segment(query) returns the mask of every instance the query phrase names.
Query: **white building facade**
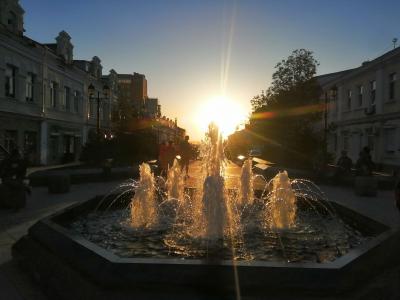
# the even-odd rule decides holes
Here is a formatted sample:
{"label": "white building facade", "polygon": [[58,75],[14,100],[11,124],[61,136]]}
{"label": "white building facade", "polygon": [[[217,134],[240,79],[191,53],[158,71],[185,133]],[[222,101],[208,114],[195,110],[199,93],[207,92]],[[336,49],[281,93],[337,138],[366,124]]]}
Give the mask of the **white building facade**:
{"label": "white building facade", "polygon": [[[104,84],[115,86],[112,82],[105,82],[102,78],[102,66],[99,58],[95,56],[91,61],[73,60],[73,47],[70,36],[64,31],[60,32],[54,44],[43,44],[30,39],[23,35],[23,16],[24,12],[17,0],[1,0],[0,5],[0,144],[9,151],[13,148],[17,148],[26,155],[32,164],[54,164],[78,160],[82,145],[86,143],[90,132],[96,129],[97,110],[96,99],[90,99],[88,92],[88,87],[91,83],[98,91],[102,91]],[[112,102],[102,99],[100,109],[100,125],[103,131],[110,130]],[[110,76],[108,81],[116,76]]]}
{"label": "white building facade", "polygon": [[326,125],[327,132],[328,152],[333,153],[337,160],[342,150],[346,150],[354,163],[358,159],[360,151],[366,146],[370,148],[373,161],[382,169],[391,170],[400,168],[400,86],[399,82],[400,70],[400,48],[397,48],[369,62],[365,62],[358,68],[341,72],[319,76],[324,93],[323,97],[327,104]]}

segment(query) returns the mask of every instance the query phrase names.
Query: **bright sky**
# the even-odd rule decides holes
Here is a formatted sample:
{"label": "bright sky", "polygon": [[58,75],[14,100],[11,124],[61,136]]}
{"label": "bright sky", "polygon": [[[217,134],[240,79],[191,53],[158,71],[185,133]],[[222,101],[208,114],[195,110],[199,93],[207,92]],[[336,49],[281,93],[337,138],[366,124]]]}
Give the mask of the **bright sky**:
{"label": "bright sky", "polygon": [[[25,12],[25,29],[28,36],[40,42],[53,42],[59,31],[66,30],[72,37],[75,59],[89,59],[95,55],[99,56],[106,72],[112,68],[121,73],[139,72],[146,75],[150,96],[159,98],[162,105],[162,113],[171,118],[177,117],[180,125],[187,129],[192,140],[199,140],[203,134],[198,119],[210,112],[209,108],[203,109],[206,103],[224,93],[234,104],[236,114],[238,107],[244,116],[250,112],[250,99],[269,85],[274,65],[297,48],[305,48],[314,51],[315,57],[320,61],[319,74],[337,71],[357,66],[363,61],[380,55],[392,48],[391,40],[395,37],[400,38],[400,1],[349,0],[286,0],[282,1],[254,0],[221,1],[217,0],[95,0],[33,0],[20,0]],[[234,114],[217,108],[213,113],[215,117]]]}

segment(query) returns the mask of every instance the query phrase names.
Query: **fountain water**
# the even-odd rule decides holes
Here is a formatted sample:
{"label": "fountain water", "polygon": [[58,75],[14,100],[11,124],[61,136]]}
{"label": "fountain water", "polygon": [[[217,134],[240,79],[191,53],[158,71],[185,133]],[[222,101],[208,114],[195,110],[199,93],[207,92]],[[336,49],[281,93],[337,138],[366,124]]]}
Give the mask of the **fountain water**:
{"label": "fountain water", "polygon": [[171,168],[168,170],[167,175],[167,179],[166,183],[167,193],[168,199],[176,199],[179,201],[183,201],[184,199],[184,175],[182,174],[181,167],[177,159],[175,159],[173,164]]}
{"label": "fountain water", "polygon": [[140,165],[139,169],[140,175],[140,179],[139,183],[136,188],[131,205],[131,221],[132,227],[137,228],[150,228],[157,224],[158,218],[158,214],[156,202],[155,187],[155,181],[154,176],[149,165],[144,163]]}
{"label": "fountain water", "polygon": [[285,229],[289,229],[295,226],[296,210],[296,197],[291,186],[290,180],[286,171],[278,173],[272,180],[272,188],[271,195],[269,198],[269,210],[266,210],[270,216],[270,227],[279,230]]}
{"label": "fountain water", "polygon": [[253,176],[252,165],[252,159],[250,158],[246,160],[245,160],[241,170],[240,178],[239,195],[238,202],[243,205],[249,205],[253,204],[254,196]]}
{"label": "fountain water", "polygon": [[[224,157],[223,140],[216,125],[211,124],[201,147],[200,173],[196,173],[196,180],[191,188],[185,188],[185,178],[176,159],[168,171],[166,181],[160,177],[155,178],[147,164],[140,165],[140,181],[128,184],[134,193],[130,207],[130,218],[126,220],[123,213],[110,211],[95,219],[90,218],[76,221],[77,228],[84,228],[82,233],[93,240],[91,233],[94,228],[106,227],[103,223],[112,223],[111,231],[95,241],[125,257],[153,255],[187,257],[208,257],[211,253],[221,258],[231,258],[237,260],[253,260],[316,261],[330,261],[345,253],[352,247],[362,242],[363,238],[358,231],[353,230],[340,221],[320,190],[311,182],[299,179],[291,180],[286,172],[280,172],[270,181],[264,180],[264,187],[261,196],[255,197],[254,188],[254,180],[261,177],[252,173],[252,163],[250,159],[244,162],[240,175],[234,184],[227,187],[226,164]],[[119,236],[124,245],[114,246],[115,236]]]}
{"label": "fountain water", "polygon": [[206,220],[206,231],[205,233],[207,238],[213,240],[222,239],[224,233],[226,209],[225,206],[226,205],[225,201],[224,182],[223,177],[218,175],[219,176],[208,176],[204,182],[203,193],[203,213]]}

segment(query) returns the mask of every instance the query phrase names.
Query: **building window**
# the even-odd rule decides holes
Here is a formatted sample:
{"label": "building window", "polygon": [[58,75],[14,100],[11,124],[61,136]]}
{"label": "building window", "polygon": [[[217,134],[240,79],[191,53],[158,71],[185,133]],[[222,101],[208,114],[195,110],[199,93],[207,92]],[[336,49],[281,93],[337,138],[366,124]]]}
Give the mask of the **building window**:
{"label": "building window", "polygon": [[394,128],[386,128],[384,132],[385,146],[385,151],[390,153],[395,152],[396,148],[395,142],[396,143],[395,135],[396,129]]}
{"label": "building window", "polygon": [[74,112],[79,112],[79,101],[80,95],[79,91],[74,91]]}
{"label": "building window", "polygon": [[14,149],[18,148],[18,134],[16,130],[6,130],[5,133],[5,145],[4,145],[7,151],[10,152]]}
{"label": "building window", "polygon": [[57,83],[53,81],[51,81],[50,84],[50,106],[54,108],[57,106]]}
{"label": "building window", "polygon": [[395,98],[395,92],[396,80],[397,78],[396,73],[391,73],[389,76],[389,99],[392,100]]}
{"label": "building window", "polygon": [[352,94],[352,90],[348,90],[347,95],[347,110],[351,110]]}
{"label": "building window", "polygon": [[359,87],[358,85],[358,105],[360,108],[363,104],[363,98],[364,88],[361,84]]}
{"label": "building window", "polygon": [[371,103],[372,105],[375,104],[376,96],[376,81],[374,80],[370,82],[370,89]]}
{"label": "building window", "polygon": [[8,65],[6,65],[5,76],[5,94],[6,96],[15,98],[16,84],[16,74],[17,70],[14,66]]}
{"label": "building window", "polygon": [[66,111],[69,111],[70,109],[70,88],[66,86],[64,86],[64,99],[63,104],[65,107]]}
{"label": "building window", "polygon": [[[75,145],[75,141],[74,136],[68,135],[64,135],[63,140],[64,140],[63,149],[63,153],[69,155],[74,153]],[[71,160],[70,156],[69,158],[68,156],[67,160]]]}
{"label": "building window", "polygon": [[34,98],[34,87],[35,75],[31,73],[28,73],[26,79],[26,101],[29,102],[33,102]]}

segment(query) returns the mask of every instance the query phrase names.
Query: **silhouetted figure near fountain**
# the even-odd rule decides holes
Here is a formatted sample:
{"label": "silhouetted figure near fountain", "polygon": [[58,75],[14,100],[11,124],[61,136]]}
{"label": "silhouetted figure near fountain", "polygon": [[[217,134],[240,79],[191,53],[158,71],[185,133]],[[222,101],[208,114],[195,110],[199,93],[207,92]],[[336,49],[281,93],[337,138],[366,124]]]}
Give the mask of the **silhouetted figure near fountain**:
{"label": "silhouetted figure near fountain", "polygon": [[20,154],[18,149],[13,149],[9,156],[3,161],[0,167],[0,174],[2,181],[0,192],[0,205],[9,208],[13,208],[17,210],[25,206],[26,202],[26,193],[30,193],[30,189],[24,185],[23,181],[26,175],[27,164],[25,160],[21,158]]}
{"label": "silhouetted figure near fountain", "polygon": [[347,156],[347,152],[348,151],[344,150],[341,152],[341,156],[338,160],[336,165],[337,167],[334,178],[335,178],[335,182],[337,182],[341,181],[344,177],[352,175],[351,174],[351,170],[353,163],[351,159]]}
{"label": "silhouetted figure near fountain", "polygon": [[188,141],[189,141],[189,136],[185,136],[185,140],[180,144],[179,150],[181,158],[181,166],[182,170],[185,169],[186,175],[187,177],[189,174],[189,166],[191,155],[191,147]]}
{"label": "silhouetted figure near fountain", "polygon": [[371,176],[373,171],[375,167],[375,165],[372,160],[369,147],[364,147],[362,151],[360,152],[359,157],[356,163],[356,175],[361,176]]}
{"label": "silhouetted figure near fountain", "polygon": [[164,141],[160,144],[159,148],[159,152],[158,159],[160,170],[160,175],[162,176],[166,175],[166,173],[168,169],[168,163],[167,152],[168,148],[165,142]]}
{"label": "silhouetted figure near fountain", "polygon": [[345,172],[351,172],[352,164],[353,164],[351,158],[350,159],[347,155],[347,151],[345,150],[344,149],[341,153],[341,157],[339,159],[337,163],[337,166],[340,167],[341,170]]}
{"label": "silhouetted figure near fountain", "polygon": [[174,162],[174,160],[177,154],[176,148],[173,142],[174,141],[169,141],[167,146],[166,149],[166,158],[168,166],[168,168],[171,168]]}
{"label": "silhouetted figure near fountain", "polygon": [[1,177],[3,181],[4,182],[10,180],[16,180],[21,181],[25,178],[26,172],[27,167],[25,162],[21,157],[19,153],[18,149],[13,149],[9,156],[3,161],[1,168]]}

